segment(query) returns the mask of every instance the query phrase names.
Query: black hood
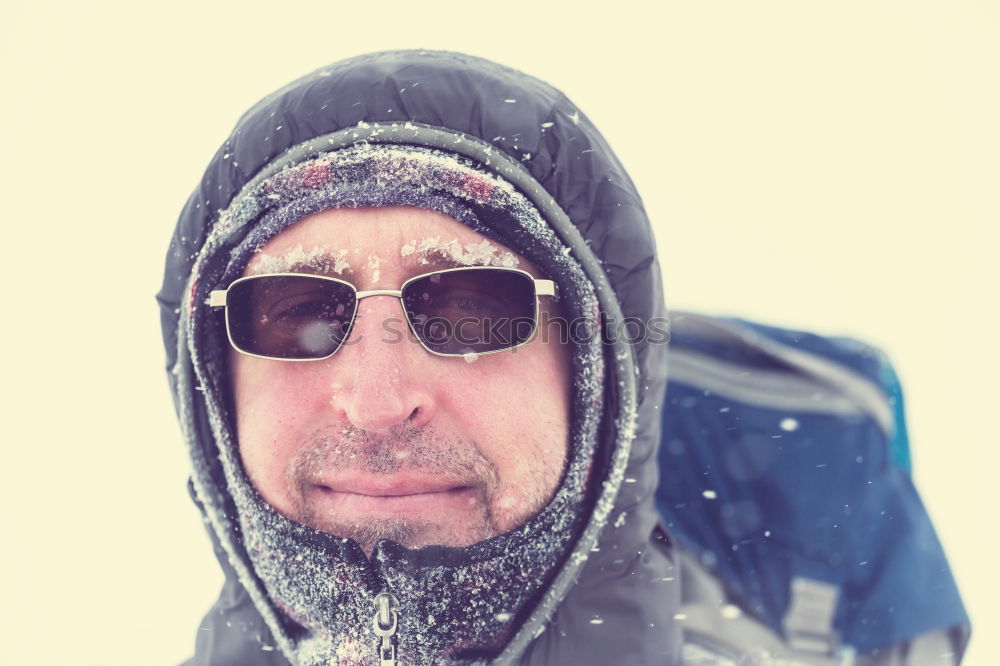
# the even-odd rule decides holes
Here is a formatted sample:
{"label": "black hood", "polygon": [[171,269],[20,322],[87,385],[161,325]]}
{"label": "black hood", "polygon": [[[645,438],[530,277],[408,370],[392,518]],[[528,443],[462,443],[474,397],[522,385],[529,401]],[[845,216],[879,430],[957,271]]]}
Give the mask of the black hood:
{"label": "black hood", "polygon": [[[652,231],[635,187],[597,130],[563,94],[541,81],[481,59],[449,53],[404,50],[363,56],[323,68],[273,93],[247,112],[216,155],[183,211],[171,245],[159,299],[170,381],[195,466],[193,486],[228,579],[222,595],[199,634],[196,664],[286,664],[287,627],[275,614],[249,559],[220,460],[220,444],[211,420],[220,418],[199,380],[221,372],[208,366],[190,323],[199,319],[207,289],[217,286],[200,280],[202,264],[213,253],[210,236],[239,195],[281,169],[351,145],[394,144],[446,151],[510,183],[536,208],[588,278],[602,315],[611,322],[666,320]],[[675,663],[680,635],[673,619],[679,596],[668,542],[659,528],[652,497],[658,481],[656,452],[666,372],[666,345],[642,340],[632,345],[620,339],[604,346],[603,404],[585,513],[557,567],[511,629],[493,663],[552,664]]]}

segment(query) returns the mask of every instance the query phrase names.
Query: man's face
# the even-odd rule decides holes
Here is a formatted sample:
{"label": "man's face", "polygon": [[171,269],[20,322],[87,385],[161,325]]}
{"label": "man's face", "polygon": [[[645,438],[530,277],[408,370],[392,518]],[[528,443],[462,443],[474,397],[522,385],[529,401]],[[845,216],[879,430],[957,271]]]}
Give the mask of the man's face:
{"label": "man's face", "polygon": [[[230,351],[240,456],[251,482],[269,504],[288,518],[338,536],[354,538],[369,553],[376,540],[386,537],[411,548],[434,544],[466,546],[520,526],[547,504],[559,482],[567,455],[571,359],[566,345],[538,337],[522,347],[476,358],[440,357],[425,351],[408,330],[399,298],[374,295],[359,301],[353,330],[345,345],[329,359],[295,363],[257,358]],[[359,290],[398,289],[407,278],[459,264],[488,264],[494,257],[541,277],[527,261],[444,214],[417,208],[332,209],[307,217],[269,241],[248,265],[244,275],[275,272],[319,273],[349,281]],[[542,297],[542,312],[553,313],[552,298]]]}

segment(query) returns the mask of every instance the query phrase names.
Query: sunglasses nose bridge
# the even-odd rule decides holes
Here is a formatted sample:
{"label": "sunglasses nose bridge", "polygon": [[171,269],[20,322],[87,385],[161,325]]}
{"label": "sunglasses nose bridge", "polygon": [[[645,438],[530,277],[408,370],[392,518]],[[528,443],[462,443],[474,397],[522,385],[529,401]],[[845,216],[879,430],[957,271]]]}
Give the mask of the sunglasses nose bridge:
{"label": "sunglasses nose bridge", "polygon": [[[361,313],[362,306],[361,301],[372,297],[381,296],[386,296],[391,297],[398,302],[405,318],[405,311],[402,307],[403,300],[401,290],[384,289],[377,289],[375,290],[369,290],[357,291],[355,297],[355,303],[354,316],[356,325]],[[383,319],[382,327],[385,331],[385,326],[391,323],[391,319]],[[369,303],[367,307],[369,311],[373,308],[374,303]]]}
{"label": "sunglasses nose bridge", "polygon": [[[403,303],[401,290],[384,289],[356,291],[351,333],[345,341],[344,347],[350,347],[362,342],[367,338],[372,342],[403,342],[397,332],[407,330],[407,319]],[[390,299],[375,298],[364,304],[361,302],[378,296],[386,296]]]}
{"label": "sunglasses nose bridge", "polygon": [[402,290],[382,289],[378,289],[376,290],[365,290],[356,292],[356,299],[360,301],[362,299],[374,296],[393,296],[397,298],[402,298]]}

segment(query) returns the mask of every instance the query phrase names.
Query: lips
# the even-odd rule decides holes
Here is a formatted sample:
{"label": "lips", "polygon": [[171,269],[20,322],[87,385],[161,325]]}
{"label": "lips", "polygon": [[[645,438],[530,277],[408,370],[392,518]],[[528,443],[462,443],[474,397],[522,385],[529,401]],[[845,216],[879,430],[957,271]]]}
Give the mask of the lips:
{"label": "lips", "polygon": [[388,516],[435,519],[446,513],[469,509],[478,504],[476,488],[461,481],[429,477],[396,475],[387,477],[353,475],[349,478],[317,480],[307,490],[307,500],[340,517],[360,519],[367,517],[375,518]]}
{"label": "lips", "polygon": [[398,474],[387,476],[367,475],[356,473],[349,477],[317,480],[314,485],[336,493],[344,493],[377,497],[403,496],[445,492],[459,488],[467,487],[467,483],[462,481],[423,475],[402,475]]}

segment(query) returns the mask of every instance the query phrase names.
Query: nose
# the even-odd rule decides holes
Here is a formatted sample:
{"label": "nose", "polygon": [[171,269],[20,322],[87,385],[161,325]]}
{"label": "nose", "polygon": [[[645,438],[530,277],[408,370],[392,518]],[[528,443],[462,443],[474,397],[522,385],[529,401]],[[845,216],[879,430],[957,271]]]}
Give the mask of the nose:
{"label": "nose", "polygon": [[342,419],[363,430],[377,432],[408,421],[419,427],[430,422],[435,412],[435,393],[432,385],[433,371],[426,364],[432,357],[410,336],[399,298],[379,295],[360,300],[351,333],[344,345],[328,362],[331,372],[331,405]]}

